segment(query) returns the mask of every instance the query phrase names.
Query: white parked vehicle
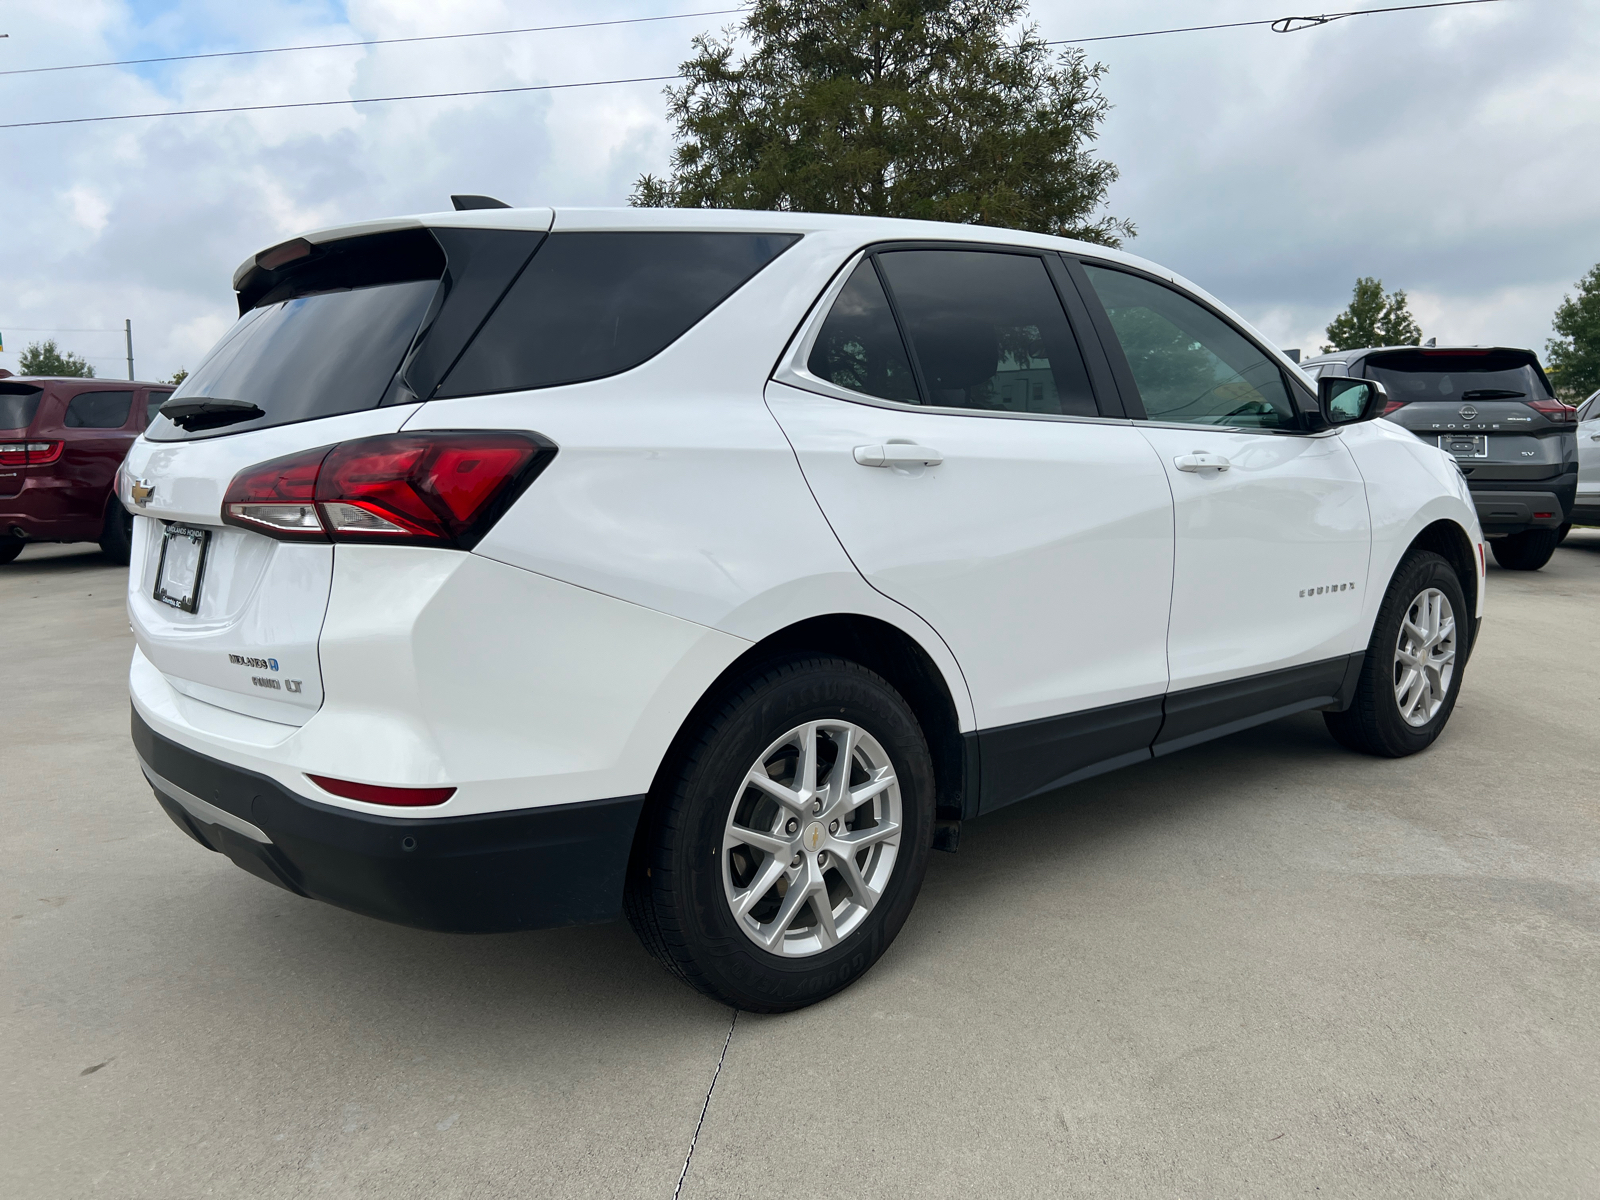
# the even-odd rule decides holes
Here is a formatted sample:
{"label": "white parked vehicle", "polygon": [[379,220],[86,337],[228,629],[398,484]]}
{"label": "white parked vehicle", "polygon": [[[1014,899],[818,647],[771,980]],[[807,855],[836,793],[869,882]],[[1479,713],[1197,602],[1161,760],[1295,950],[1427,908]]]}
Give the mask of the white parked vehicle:
{"label": "white parked vehicle", "polygon": [[162,806],[194,838],[276,885],[371,915],[444,931],[518,929],[627,916],[664,965],[701,990],[743,1008],[784,1011],[830,995],[869,968],[907,919],[934,844],[952,849],[963,819],[1287,714],[1322,709],[1334,737],[1357,750],[1398,757],[1429,746],[1450,716],[1483,606],[1483,543],[1464,480],[1450,456],[1386,421],[1379,382],[1335,377],[1315,384],[1220,303],[1153,263],[1093,245],[998,229],[866,218],[730,211],[491,209],[399,218],[310,233],[257,254],[235,274],[241,317],[131,450],[118,486],[137,519],[128,604],[138,644],[130,675],[135,747]]}
{"label": "white parked vehicle", "polygon": [[1578,461],[1579,465],[1576,502],[1573,512],[1573,523],[1584,525],[1600,525],[1600,390],[1586,399],[1578,408]]}

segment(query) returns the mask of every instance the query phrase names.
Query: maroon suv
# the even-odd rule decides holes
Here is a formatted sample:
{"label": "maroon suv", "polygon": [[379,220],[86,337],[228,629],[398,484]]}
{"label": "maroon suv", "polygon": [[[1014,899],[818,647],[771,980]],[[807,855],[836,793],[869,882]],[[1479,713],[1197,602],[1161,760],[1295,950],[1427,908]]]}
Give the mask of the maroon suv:
{"label": "maroon suv", "polygon": [[0,560],[0,565],[15,559],[27,542],[97,542],[111,562],[128,563],[132,519],[112,494],[116,472],[129,447],[173,389],[171,385],[112,380],[12,376],[0,370]]}

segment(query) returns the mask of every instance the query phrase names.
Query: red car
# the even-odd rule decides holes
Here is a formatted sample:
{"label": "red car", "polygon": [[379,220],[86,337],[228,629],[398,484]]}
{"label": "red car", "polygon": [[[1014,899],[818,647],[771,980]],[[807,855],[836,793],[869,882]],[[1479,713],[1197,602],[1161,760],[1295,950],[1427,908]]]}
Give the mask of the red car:
{"label": "red car", "polygon": [[28,542],[97,542],[112,563],[128,563],[132,518],[114,496],[115,474],[128,448],[172,391],[172,385],[102,379],[22,377],[0,371],[0,565],[14,560]]}

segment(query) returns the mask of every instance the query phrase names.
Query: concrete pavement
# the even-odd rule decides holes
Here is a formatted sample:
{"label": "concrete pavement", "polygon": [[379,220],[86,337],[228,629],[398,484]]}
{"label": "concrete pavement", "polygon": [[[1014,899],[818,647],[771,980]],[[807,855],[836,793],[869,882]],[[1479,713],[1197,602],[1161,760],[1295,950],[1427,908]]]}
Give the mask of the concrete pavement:
{"label": "concrete pavement", "polygon": [[1393,763],[1340,751],[1314,715],[1290,719],[970,822],[959,855],[936,855],[917,908],[889,955],[851,990],[795,1015],[732,1017],[656,969],[623,925],[470,938],[391,927],[280,892],[194,845],[158,810],[128,747],[122,576],[85,547],[34,547],[0,573],[0,680],[7,712],[0,770],[0,1063],[0,1195],[27,1197],[349,1197],[672,1196],[698,1128],[682,1196],[1591,1196],[1600,1191],[1600,821],[1600,531],[1577,531],[1542,573],[1491,572],[1489,615],[1452,725],[1428,754]]}

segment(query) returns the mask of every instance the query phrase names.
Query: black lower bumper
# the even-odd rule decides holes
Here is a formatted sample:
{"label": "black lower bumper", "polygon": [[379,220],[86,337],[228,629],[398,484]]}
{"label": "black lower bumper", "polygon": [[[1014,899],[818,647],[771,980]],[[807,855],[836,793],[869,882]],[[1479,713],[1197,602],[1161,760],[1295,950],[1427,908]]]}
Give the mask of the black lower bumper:
{"label": "black lower bumper", "polygon": [[251,873],[295,893],[400,924],[442,931],[505,931],[604,921],[619,916],[627,861],[644,796],[637,796],[478,815],[407,819],[349,811],[291,794],[269,778],[201,755],[156,734],[134,710],[131,737],[162,809],[193,838]]}
{"label": "black lower bumper", "polygon": [[1469,487],[1481,527],[1488,536],[1516,533],[1531,529],[1555,529],[1571,521],[1576,497],[1576,473],[1570,473],[1551,479],[1527,482],[1515,481],[1495,481],[1469,482]]}

